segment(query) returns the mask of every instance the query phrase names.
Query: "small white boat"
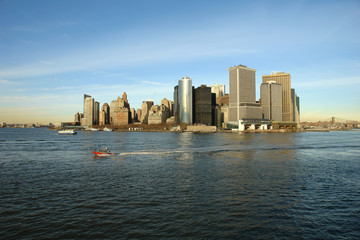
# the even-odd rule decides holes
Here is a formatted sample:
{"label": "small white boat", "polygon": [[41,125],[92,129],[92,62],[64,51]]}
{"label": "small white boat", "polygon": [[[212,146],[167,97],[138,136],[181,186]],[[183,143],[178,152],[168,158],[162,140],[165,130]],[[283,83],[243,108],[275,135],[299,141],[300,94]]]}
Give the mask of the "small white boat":
{"label": "small white boat", "polygon": [[110,128],[105,127],[103,130],[104,131],[108,131],[106,132],[114,131]]}
{"label": "small white boat", "polygon": [[98,129],[94,128],[87,128],[84,130],[89,131],[100,131]]}
{"label": "small white boat", "polygon": [[73,130],[62,130],[58,131],[58,134],[61,135],[73,135],[77,134],[77,132]]}

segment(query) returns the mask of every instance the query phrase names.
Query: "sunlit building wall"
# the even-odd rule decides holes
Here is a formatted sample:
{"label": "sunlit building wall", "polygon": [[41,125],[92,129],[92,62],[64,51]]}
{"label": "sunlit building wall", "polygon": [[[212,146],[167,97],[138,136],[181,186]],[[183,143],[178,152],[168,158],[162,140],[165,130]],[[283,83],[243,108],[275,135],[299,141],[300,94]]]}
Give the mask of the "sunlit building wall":
{"label": "sunlit building wall", "polygon": [[220,97],[225,95],[225,85],[220,85],[217,83],[214,85],[209,86],[211,87],[211,93],[215,93],[216,94],[216,98]]}
{"label": "sunlit building wall", "polygon": [[141,122],[145,124],[149,124],[148,123],[149,112],[151,108],[154,104],[154,101],[152,100],[146,100],[148,101],[143,101],[142,106],[142,111],[141,111],[142,113],[140,121]]}
{"label": "sunlit building wall", "polygon": [[81,120],[81,125],[84,126],[92,126],[94,122],[94,98],[91,97],[91,96],[84,94],[84,110],[83,112],[84,116]]}
{"label": "sunlit building wall", "polygon": [[99,116],[100,114],[99,119],[99,125],[111,124],[110,123],[110,108],[108,104],[106,103],[104,103],[102,107]]}
{"label": "sunlit building wall", "polygon": [[265,83],[269,81],[274,81],[282,85],[282,121],[294,121],[293,116],[293,111],[291,93],[291,76],[289,73],[279,72],[272,72],[272,74],[270,75],[263,75],[262,78],[262,83]]}
{"label": "sunlit building wall", "polygon": [[192,124],[193,122],[193,96],[192,91],[193,93],[192,84],[192,80],[188,77],[183,77],[178,83],[178,91],[179,111],[179,117],[180,123]]}
{"label": "sunlit building wall", "polygon": [[256,103],[256,95],[255,76],[256,70],[247,67],[243,65],[240,65],[229,68],[229,118],[229,122],[236,122],[241,119],[261,119],[261,108],[260,104]]}
{"label": "sunlit building wall", "polygon": [[267,119],[273,121],[282,121],[282,88],[281,84],[279,84],[273,81],[269,81],[265,83],[262,83],[260,88],[261,100],[262,113],[263,119]]}

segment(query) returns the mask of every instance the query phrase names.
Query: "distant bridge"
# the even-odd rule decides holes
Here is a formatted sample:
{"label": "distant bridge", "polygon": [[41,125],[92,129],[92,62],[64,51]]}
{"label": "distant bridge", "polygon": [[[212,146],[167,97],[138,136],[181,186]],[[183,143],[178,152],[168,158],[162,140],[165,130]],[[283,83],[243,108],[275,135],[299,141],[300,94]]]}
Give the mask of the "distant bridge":
{"label": "distant bridge", "polygon": [[332,117],[324,120],[322,121],[326,122],[339,123],[358,122],[353,120],[348,120],[336,117]]}

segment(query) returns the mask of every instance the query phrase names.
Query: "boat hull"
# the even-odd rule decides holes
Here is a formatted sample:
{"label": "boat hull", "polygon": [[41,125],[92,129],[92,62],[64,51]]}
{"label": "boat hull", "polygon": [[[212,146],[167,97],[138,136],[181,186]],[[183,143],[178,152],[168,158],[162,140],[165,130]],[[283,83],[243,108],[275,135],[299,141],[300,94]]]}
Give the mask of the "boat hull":
{"label": "boat hull", "polygon": [[74,135],[78,133],[75,131],[69,130],[65,130],[63,131],[58,131],[58,134],[61,135]]}
{"label": "boat hull", "polygon": [[94,151],[92,151],[95,155],[96,156],[103,157],[116,155],[113,153],[105,153]]}

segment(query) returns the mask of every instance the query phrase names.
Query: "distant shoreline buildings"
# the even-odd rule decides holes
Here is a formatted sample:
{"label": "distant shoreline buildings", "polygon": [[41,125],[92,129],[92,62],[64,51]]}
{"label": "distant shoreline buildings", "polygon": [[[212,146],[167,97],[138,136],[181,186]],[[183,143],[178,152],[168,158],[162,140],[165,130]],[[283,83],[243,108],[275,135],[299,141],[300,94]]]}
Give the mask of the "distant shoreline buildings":
{"label": "distant shoreline buildings", "polygon": [[298,128],[300,121],[300,101],[294,89],[291,88],[291,74],[282,72],[273,72],[269,75],[263,75],[260,90],[260,99],[256,100],[256,69],[249,68],[243,65],[239,65],[229,68],[229,94],[225,94],[225,85],[216,83],[210,86],[202,85],[196,88],[192,84],[192,79],[188,77],[183,77],[174,88],[174,101],[164,98],[159,105],[154,105],[153,100],[144,100],[140,109],[130,108],[126,93],[109,103],[104,103],[100,110],[100,104],[91,96],[84,94],[84,104],[83,113],[75,114],[75,124],[85,127],[102,126],[109,125],[115,127],[127,125],[131,123],[148,124],[159,124],[166,123],[175,126],[185,125],[190,126],[214,126],[218,128],[228,128],[243,131],[249,129],[260,129],[264,130],[276,128]]}

